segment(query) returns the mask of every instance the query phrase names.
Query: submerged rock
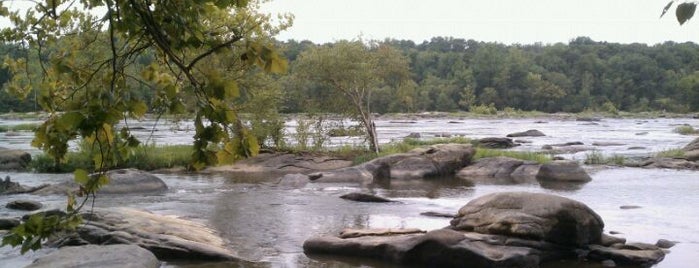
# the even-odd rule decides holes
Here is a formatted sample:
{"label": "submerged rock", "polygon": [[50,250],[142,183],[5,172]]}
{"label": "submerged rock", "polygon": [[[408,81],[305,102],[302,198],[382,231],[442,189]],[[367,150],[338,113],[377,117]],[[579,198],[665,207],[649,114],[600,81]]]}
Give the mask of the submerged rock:
{"label": "submerged rock", "polygon": [[506,135],[508,137],[535,137],[546,136],[544,133],[540,131],[535,129],[531,129],[526,131],[520,132],[511,133]]}
{"label": "submerged rock", "polygon": [[504,149],[511,148],[516,146],[518,145],[514,143],[512,139],[507,138],[493,137],[486,137],[488,138],[483,138],[478,140],[477,142],[480,147],[496,149]]}
{"label": "submerged rock", "polygon": [[353,201],[362,202],[384,203],[389,202],[395,202],[395,201],[374,195],[370,194],[362,193],[354,192],[356,193],[351,193],[340,196],[340,198]]}
{"label": "submerged rock", "polygon": [[590,253],[586,256],[590,259],[603,261],[602,260],[612,259],[617,265],[636,265],[644,267],[649,267],[663,260],[665,255],[665,253],[660,249],[621,249],[609,247],[605,247],[600,245],[589,245]]}
{"label": "submerged rock", "polygon": [[43,206],[44,205],[39,202],[31,200],[15,200],[6,204],[6,208],[18,210],[31,211],[37,210],[43,207]]}
{"label": "submerged rock", "polygon": [[476,161],[472,164],[461,169],[456,175],[458,178],[469,181],[475,184],[508,184],[531,183],[536,183],[535,177],[538,172],[540,165],[534,162],[520,160],[508,157],[494,157],[490,158],[483,158]]}
{"label": "submerged rock", "polygon": [[123,267],[144,268],[155,268],[160,267],[160,263],[154,254],[147,250],[134,245],[107,245],[103,246],[89,245],[84,246],[70,247],[61,248],[57,251],[36,260],[27,267],[34,268],[58,268],[81,267],[121,268]]}

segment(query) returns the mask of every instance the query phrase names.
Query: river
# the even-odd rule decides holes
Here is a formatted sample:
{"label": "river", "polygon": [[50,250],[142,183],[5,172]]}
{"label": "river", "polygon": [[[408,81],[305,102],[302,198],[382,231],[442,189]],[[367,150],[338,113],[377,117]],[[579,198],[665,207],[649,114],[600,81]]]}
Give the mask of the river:
{"label": "river", "polygon": [[[431,211],[453,213],[473,198],[498,191],[522,191],[551,193],[568,197],[586,203],[604,219],[606,232],[615,231],[630,241],[653,243],[661,238],[679,242],[657,267],[683,267],[699,261],[699,196],[699,172],[657,169],[617,168],[589,169],[593,180],[580,189],[564,190],[545,189],[537,185],[479,185],[472,187],[454,179],[394,183],[370,189],[377,194],[400,202],[383,204],[350,202],[337,197],[343,194],[361,190],[362,186],[355,184],[310,183],[303,188],[295,189],[275,186],[270,178],[254,178],[244,175],[184,175],[158,174],[170,187],[166,193],[148,196],[134,195],[127,197],[102,195],[97,199],[96,207],[125,206],[142,208],[161,214],[172,214],[208,224],[231,242],[230,248],[246,259],[261,262],[260,267],[351,267],[363,265],[367,267],[392,267],[391,265],[370,260],[347,258],[328,258],[324,256],[305,256],[301,247],[304,240],[314,235],[335,234],[344,228],[413,227],[428,230],[449,225],[449,219],[421,216],[420,212]],[[514,150],[538,150],[542,145],[579,141],[606,155],[646,156],[658,151],[681,147],[696,137],[680,135],[671,131],[677,126],[686,123],[698,128],[699,120],[686,118],[632,119],[604,119],[598,122],[583,122],[561,118],[513,119],[416,118],[407,120],[379,120],[376,125],[382,142],[389,142],[416,131],[424,137],[446,134],[478,138],[505,135],[512,132],[538,128],[548,136],[521,138],[529,141]],[[160,123],[152,138],[159,144],[179,144],[191,142],[191,131],[184,122],[176,126]],[[49,253],[48,249],[22,256],[14,249],[3,246],[0,250],[0,267],[16,267],[28,264],[34,257]],[[19,173],[2,173],[28,186],[69,179],[70,175]],[[61,196],[0,196],[0,204],[24,198],[40,201],[48,207],[64,207],[65,198]],[[8,136],[0,133],[0,147],[27,149],[31,134],[21,133]],[[165,263],[165,267],[226,267],[233,264]],[[129,123],[144,129],[137,134],[146,139],[151,133],[152,121]],[[16,216],[21,214],[2,207],[0,217]],[[586,157],[583,153],[567,154],[566,158],[581,160]],[[293,133],[295,122],[290,120],[287,131]],[[641,206],[637,209],[620,209],[625,205]],[[0,125],[19,123],[14,121],[3,121]],[[590,146],[594,143],[615,145]]]}

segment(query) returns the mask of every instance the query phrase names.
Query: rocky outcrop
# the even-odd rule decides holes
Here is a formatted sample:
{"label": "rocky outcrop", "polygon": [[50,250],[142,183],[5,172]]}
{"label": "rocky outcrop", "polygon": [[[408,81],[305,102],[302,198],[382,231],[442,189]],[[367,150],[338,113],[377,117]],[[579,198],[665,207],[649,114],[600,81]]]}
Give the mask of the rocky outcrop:
{"label": "rocky outcrop", "polygon": [[27,267],[32,268],[53,268],[86,267],[119,268],[125,267],[142,268],[155,268],[160,267],[160,263],[154,254],[140,247],[132,245],[109,245],[105,246],[85,245],[87,246],[69,247],[62,248],[57,251],[36,260]]}
{"label": "rocky outcrop", "polygon": [[518,145],[519,144],[514,143],[512,139],[508,138],[492,137],[486,137],[488,138],[483,138],[478,140],[477,142],[478,146],[486,148],[497,149],[505,149],[514,147]]}
{"label": "rocky outcrop", "polygon": [[356,166],[308,174],[309,179],[325,182],[350,182],[371,183],[383,180],[400,179],[420,179],[453,175],[461,168],[469,164],[475,152],[471,145],[457,144],[440,144],[422,148],[415,149],[407,153],[390,155],[378,158]]}
{"label": "rocky outcrop", "polygon": [[599,243],[604,225],[602,220],[597,214],[584,204],[564,197],[546,194],[519,192],[507,192],[486,195],[473,200],[459,210],[458,214],[451,222],[452,228],[456,230],[471,231],[489,234],[495,234],[537,240],[543,240],[561,245],[580,246]]}
{"label": "rocky outcrop", "polygon": [[[121,169],[107,172],[107,176],[109,177],[109,183],[101,187],[98,193],[103,194],[139,194],[160,193],[168,189],[166,184],[161,179],[154,175],[144,171],[133,169]],[[36,191],[34,193],[41,195],[58,194],[63,194],[76,191],[79,187],[74,181],[67,181],[59,184],[52,185]]]}
{"label": "rocky outcrop", "polygon": [[506,137],[534,137],[547,136],[542,132],[538,130],[532,129],[530,130],[525,131],[521,132],[518,132],[507,134]]}
{"label": "rocky outcrop", "polygon": [[623,239],[602,236],[603,223],[600,217],[584,204],[567,198],[545,194],[515,192],[490,194],[473,200],[463,207],[452,221],[449,227],[424,233],[414,230],[400,230],[392,229],[353,231],[336,236],[315,237],[304,241],[303,249],[312,259],[314,254],[333,254],[375,258],[404,265],[438,267],[537,267],[548,262],[585,259],[611,262],[633,266],[649,266],[662,261],[665,253],[655,246],[635,243],[625,244]]}
{"label": "rocky outcrop", "polygon": [[15,150],[0,148],[0,170],[4,171],[15,170],[25,170],[31,161],[31,155],[27,152],[19,150]]}
{"label": "rocky outcrop", "polygon": [[699,170],[699,161],[692,161],[682,158],[652,158],[654,159],[649,159],[638,164],[638,167],[649,168],[663,168],[667,169],[688,170]]}
{"label": "rocky outcrop", "polygon": [[460,170],[456,175],[459,178],[470,182],[474,184],[509,184],[532,183],[536,183],[535,177],[538,172],[540,165],[535,162],[525,161],[508,157],[494,157],[490,158],[483,158],[476,161],[472,164]]}
{"label": "rocky outcrop", "polygon": [[556,160],[542,165],[535,178],[540,181],[549,182],[581,183],[588,182],[592,180],[585,170],[575,161],[565,160]]}
{"label": "rocky outcrop", "polygon": [[273,153],[262,153],[254,157],[241,160],[232,165],[213,167],[205,169],[200,173],[234,173],[243,172],[247,174],[254,173],[266,173],[281,174],[304,173],[327,170],[332,170],[352,166],[352,161],[335,157],[309,154]]}
{"label": "rocky outcrop", "polygon": [[167,216],[157,215],[146,211],[129,208],[109,208],[107,209],[96,209],[91,213],[83,213],[84,224],[79,226],[75,232],[64,236],[50,243],[56,247],[83,245],[91,244],[96,245],[124,244],[140,246],[150,251],[160,259],[212,260],[238,260],[232,252],[225,248],[226,242],[211,229],[201,224],[186,220]]}
{"label": "rocky outcrop", "polygon": [[688,144],[684,147],[682,149],[685,153],[684,152],[685,158],[689,161],[699,161],[699,137]]}

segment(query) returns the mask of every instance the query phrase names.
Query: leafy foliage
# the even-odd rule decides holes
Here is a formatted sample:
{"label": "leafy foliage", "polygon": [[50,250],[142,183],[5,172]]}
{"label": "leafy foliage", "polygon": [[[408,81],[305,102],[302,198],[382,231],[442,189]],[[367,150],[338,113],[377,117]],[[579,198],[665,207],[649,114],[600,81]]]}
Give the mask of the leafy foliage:
{"label": "leafy foliage", "polygon": [[[8,18],[15,26],[0,30],[0,41],[21,45],[24,57],[5,57],[5,67],[12,74],[7,89],[21,99],[36,91],[36,103],[50,115],[37,129],[32,143],[53,158],[56,165],[64,159],[68,151],[68,141],[83,138],[95,153],[91,155],[95,174],[79,169],[75,171],[75,181],[81,186],[78,195],[85,197],[78,207],[69,199],[68,216],[27,222],[15,229],[8,243],[14,245],[23,244],[23,249],[33,249],[52,232],[69,223],[89,197],[94,197],[97,190],[109,180],[105,175],[106,170],[123,163],[140,143],[128,130],[127,118],[140,119],[150,110],[159,113],[181,113],[188,109],[195,115],[196,130],[191,167],[195,169],[237,158],[255,155],[259,149],[259,142],[239,116],[238,100],[244,90],[237,81],[257,66],[266,72],[279,73],[286,71],[286,61],[278,55],[272,47],[269,37],[290,24],[290,17],[284,17],[281,26],[272,25],[270,16],[257,13],[259,2],[231,0],[203,1],[190,0],[158,2],[138,0],[48,0],[33,2],[33,6],[25,10],[10,11],[0,3],[0,14]],[[117,124],[123,121],[127,126],[117,128]]]}

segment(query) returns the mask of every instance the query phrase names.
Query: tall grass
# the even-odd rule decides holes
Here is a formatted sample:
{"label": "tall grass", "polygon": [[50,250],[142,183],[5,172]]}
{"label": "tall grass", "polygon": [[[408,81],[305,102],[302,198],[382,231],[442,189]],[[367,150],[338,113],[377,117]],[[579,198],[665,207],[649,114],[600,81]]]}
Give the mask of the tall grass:
{"label": "tall grass", "polygon": [[592,151],[587,153],[586,152],[586,157],[583,163],[590,165],[611,165],[624,166],[626,162],[626,158],[622,155],[614,154],[610,156],[604,156],[601,152],[597,151]]}
{"label": "tall grass", "polygon": [[656,153],[655,156],[661,158],[681,158],[685,157],[685,151],[679,148],[673,148],[671,149],[667,149]]}
{"label": "tall grass", "polygon": [[494,157],[501,157],[499,156],[509,157],[517,159],[536,162],[540,164],[548,163],[552,160],[550,155],[542,153],[537,152],[517,151],[510,151],[494,149],[481,148],[477,148],[476,153],[473,158],[475,160],[483,158]]}
{"label": "tall grass", "polygon": [[681,125],[683,126],[679,126],[674,129],[673,132],[683,135],[695,135],[699,134],[699,130],[696,129],[689,125]]}

